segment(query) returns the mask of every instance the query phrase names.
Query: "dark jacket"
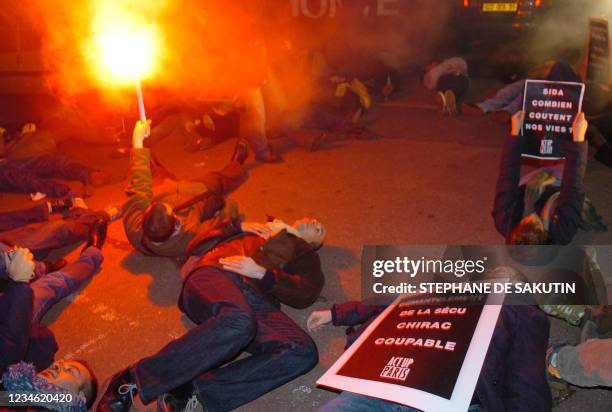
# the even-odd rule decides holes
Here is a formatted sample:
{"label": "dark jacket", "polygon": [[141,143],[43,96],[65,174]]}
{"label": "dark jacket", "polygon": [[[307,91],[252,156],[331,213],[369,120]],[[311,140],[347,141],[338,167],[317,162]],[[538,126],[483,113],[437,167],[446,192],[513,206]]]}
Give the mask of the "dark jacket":
{"label": "dark jacket", "polygon": [[303,309],[313,304],[318,297],[324,285],[324,279],[318,254],[308,243],[284,230],[265,241],[258,236],[241,232],[239,222],[234,220],[226,220],[223,224],[207,232],[200,233],[189,246],[188,250],[189,254],[201,256],[200,261],[194,266],[183,280],[183,284],[190,274],[204,266],[214,266],[222,268],[217,262],[213,262],[207,257],[207,253],[223,254],[224,245],[228,245],[228,248],[255,251],[249,256],[259,265],[266,268],[266,274],[261,280],[257,280],[244,277],[245,281],[258,291],[275,303],[281,302],[294,308]]}
{"label": "dark jacket", "polygon": [[[498,412],[509,411],[542,412],[551,410],[552,406],[551,396],[545,373],[545,358],[549,334],[549,321],[545,314],[536,307],[530,306],[503,306],[476,386],[474,400],[482,405],[484,411]],[[332,306],[332,323],[337,326],[351,326],[347,338],[348,345],[352,344],[365,329],[386,307],[379,305],[367,305],[357,301]],[[352,328],[359,325],[356,330]]]}
{"label": "dark jacket", "polygon": [[[549,243],[565,245],[571,242],[580,224],[585,195],[583,185],[583,179],[586,171],[588,147],[586,142],[578,143],[566,141],[566,161],[559,196],[555,201],[548,231]],[[524,136],[508,137],[503,147],[499,177],[497,182],[495,199],[492,214],[496,228],[500,234],[507,238],[523,217],[524,205],[524,185],[519,187],[521,159],[525,138]],[[540,212],[546,201],[551,195],[560,190],[551,187],[544,192],[535,206],[536,212]]]}
{"label": "dark jacket", "polygon": [[0,376],[5,372],[7,367],[20,361],[32,362],[38,371],[46,368],[53,362],[53,358],[58,349],[54,336],[48,328],[38,324],[32,324],[34,293],[27,283],[14,282],[8,278],[5,265],[4,256],[0,253]]}

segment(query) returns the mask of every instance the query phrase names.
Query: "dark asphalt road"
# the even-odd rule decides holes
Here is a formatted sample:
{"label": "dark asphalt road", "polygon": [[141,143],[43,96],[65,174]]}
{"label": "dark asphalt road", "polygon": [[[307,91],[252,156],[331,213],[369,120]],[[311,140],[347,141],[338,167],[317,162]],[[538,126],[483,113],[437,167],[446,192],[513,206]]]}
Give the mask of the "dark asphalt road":
{"label": "dark asphalt road", "polygon": [[[233,196],[240,204],[248,219],[264,220],[267,214],[289,220],[305,215],[315,216],[327,225],[329,235],[321,256],[327,280],[321,299],[312,309],[328,308],[332,303],[360,298],[360,251],[363,244],[497,244],[503,241],[494,229],[490,215],[502,139],[508,126],[481,115],[442,118],[428,93],[412,80],[401,97],[375,107],[373,129],[382,136],[376,140],[330,142],[315,154],[294,148],[284,154],[285,162],[277,165],[252,165],[248,181]],[[103,268],[81,292],[56,306],[44,319],[56,335],[60,348],[59,357],[88,359],[102,381],[141,357],[151,354],[191,326],[175,307],[179,291],[178,266],[168,259],[146,257],[131,251],[119,222],[110,226]],[[284,386],[243,408],[247,411],[311,411],[334,394],[315,387],[314,382],[342,351],[345,336],[342,329],[329,327],[313,336],[320,349],[320,364],[310,373]],[[230,156],[234,141],[229,141],[210,150],[196,154],[186,154],[170,139],[154,149],[157,156],[172,170],[183,176],[216,169]],[[587,189],[607,222],[612,222],[610,170],[595,162],[590,162],[587,176]],[[582,390],[562,405],[558,411],[607,411],[612,403],[612,392],[600,390]],[[89,163],[120,173],[127,169],[127,159],[111,160],[106,157],[105,149],[91,148],[84,144],[63,145],[65,151]],[[110,203],[119,203],[124,200],[123,182],[96,190],[88,202],[90,207],[101,208]],[[3,195],[3,209],[27,203],[26,196]],[[552,334],[576,337],[577,331],[555,321]],[[612,244],[612,233],[586,236],[586,242]],[[304,325],[309,311],[287,310],[298,324]]]}

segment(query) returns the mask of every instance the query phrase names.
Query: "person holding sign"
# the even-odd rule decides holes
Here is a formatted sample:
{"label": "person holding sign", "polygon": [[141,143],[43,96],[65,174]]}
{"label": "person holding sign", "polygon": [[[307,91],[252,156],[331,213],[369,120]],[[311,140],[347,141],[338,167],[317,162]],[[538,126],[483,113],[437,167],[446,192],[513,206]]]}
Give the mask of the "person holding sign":
{"label": "person holding sign", "polygon": [[[549,387],[546,381],[543,365],[549,333],[549,321],[543,312],[532,306],[504,306],[495,327],[493,335],[472,399],[469,411],[485,410],[490,411],[549,411],[552,405]],[[331,323],[336,326],[349,326],[347,333],[347,347],[353,344],[357,339],[387,306],[368,304],[361,302],[348,302],[343,304],[334,304],[330,310],[313,311],[307,320],[307,328],[312,333]],[[342,391],[339,396],[320,407],[318,412],[348,412],[368,410],[402,412],[417,412],[413,408],[388,401]],[[435,365],[439,373],[444,373],[443,365]],[[406,399],[406,404],[410,404],[410,400]]]}
{"label": "person holding sign", "polygon": [[492,214],[497,231],[504,236],[508,244],[529,244],[533,245],[548,244],[568,244],[572,239],[581,225],[587,221],[583,217],[583,206],[585,202],[583,180],[586,169],[588,148],[584,138],[588,125],[583,112],[579,113],[573,121],[572,132],[572,140],[565,142],[566,163],[563,172],[560,186],[556,183],[559,176],[549,169],[538,170],[524,185],[520,185],[520,164],[521,154],[526,143],[526,136],[519,136],[526,114],[520,110],[512,118],[511,136],[506,141],[503,148],[501,164]]}

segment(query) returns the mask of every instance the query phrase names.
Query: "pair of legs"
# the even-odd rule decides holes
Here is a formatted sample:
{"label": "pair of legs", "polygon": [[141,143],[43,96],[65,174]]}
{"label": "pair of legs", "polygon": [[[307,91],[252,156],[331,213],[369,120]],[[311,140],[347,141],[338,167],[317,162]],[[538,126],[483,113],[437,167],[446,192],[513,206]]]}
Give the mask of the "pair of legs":
{"label": "pair of legs", "polygon": [[79,181],[85,184],[89,183],[95,170],[85,166],[80,163],[61,155],[47,155],[15,160],[10,160],[0,163],[0,190],[4,191],[34,193],[39,192],[44,193],[51,197],[63,197],[69,195],[70,189],[67,185],[48,179],[58,179]]}
{"label": "pair of legs", "polygon": [[265,161],[272,156],[267,138],[266,125],[266,113],[265,104],[262,92],[260,88],[255,88],[246,91],[240,96],[240,101],[244,115],[240,125],[240,133],[243,138],[248,141],[251,148],[254,153],[257,160]]}
{"label": "pair of legs", "polygon": [[436,87],[437,92],[441,93],[443,105],[443,112],[446,114],[462,114],[462,101],[469,88],[469,80],[467,76],[463,74],[455,74],[451,73],[443,75],[439,78]]}
{"label": "pair of legs", "polygon": [[33,223],[40,222],[46,222],[49,218],[49,207],[47,203],[43,202],[33,207],[26,209],[4,212],[0,212],[0,232],[4,232]]}
{"label": "pair of legs", "polygon": [[48,221],[31,224],[8,231],[0,233],[0,241],[8,245],[24,247],[28,248],[38,260],[44,258],[51,250],[61,248],[87,239],[91,228],[96,221],[104,217],[100,213],[87,210],[75,217],[52,221]]}
{"label": "pair of legs", "polygon": [[245,180],[245,171],[243,165],[232,159],[222,170],[215,172],[209,172],[202,176],[192,180],[203,183],[206,187],[208,192],[212,193],[218,196],[224,197],[228,195],[238,188]]}
{"label": "pair of legs", "polygon": [[[281,385],[307,372],[318,363],[318,354],[315,344],[307,334],[277,307],[244,284],[239,276],[213,267],[204,267],[189,276],[185,283],[179,307],[198,325],[181,337],[171,342],[156,354],[141,360],[130,368],[132,378],[137,384],[142,402],[147,403],[164,393],[191,383],[198,398],[209,411],[232,410],[253,400]],[[221,368],[244,351],[251,355],[232,362]]]}
{"label": "pair of legs", "polygon": [[20,361],[30,362],[34,364],[37,370],[45,369],[52,363],[57,347],[54,337],[48,329],[40,324],[42,318],[52,306],[80,288],[99,268],[104,258],[98,249],[90,247],[75,261],[64,266],[61,270],[49,273],[28,284],[23,283],[9,282],[8,288],[0,298],[0,311],[3,315],[0,321],[0,328],[6,328],[15,338],[16,345],[10,348],[2,349],[1,362],[5,367]]}
{"label": "pair of legs", "polygon": [[[321,412],[361,412],[366,411],[389,412],[418,412],[418,410],[402,405],[385,401],[380,399],[372,398],[366,396],[354,394],[349,392],[342,392],[340,395],[325,404],[316,411]],[[473,405],[469,407],[468,412],[476,412],[482,409],[478,405]]]}

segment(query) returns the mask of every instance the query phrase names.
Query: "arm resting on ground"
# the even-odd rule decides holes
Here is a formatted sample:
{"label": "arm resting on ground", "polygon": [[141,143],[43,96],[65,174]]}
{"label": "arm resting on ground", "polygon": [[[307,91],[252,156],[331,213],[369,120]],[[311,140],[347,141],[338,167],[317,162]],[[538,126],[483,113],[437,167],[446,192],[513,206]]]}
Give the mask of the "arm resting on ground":
{"label": "arm resting on ground", "polygon": [[366,304],[356,301],[352,301],[341,304],[334,304],[331,309],[332,313],[332,323],[336,326],[355,326],[363,323],[382,312],[387,307],[380,305]]}
{"label": "arm resting on ground", "polygon": [[566,142],[566,161],[561,186],[561,190],[556,202],[552,218],[550,223],[549,232],[554,243],[564,245],[570,243],[576,233],[581,220],[583,206],[585,196],[583,182],[587,164],[588,146],[586,142],[575,143],[573,142]]}

